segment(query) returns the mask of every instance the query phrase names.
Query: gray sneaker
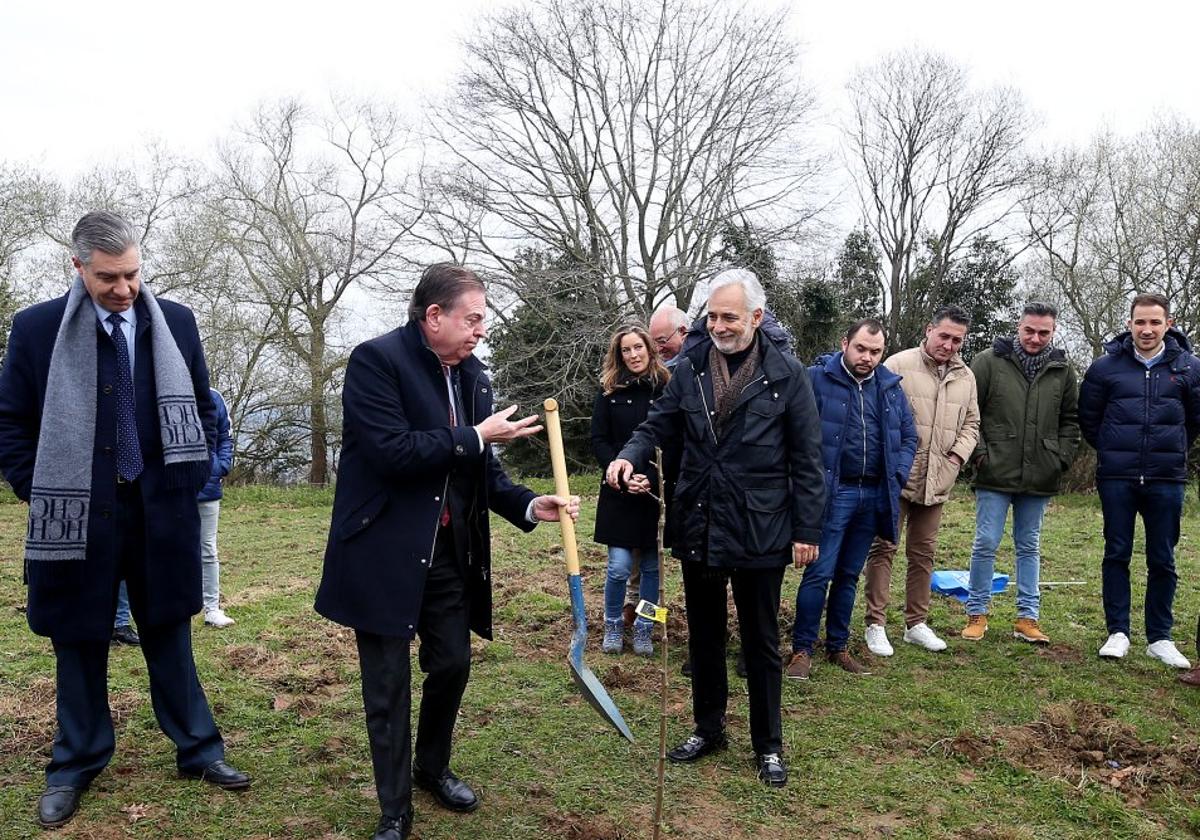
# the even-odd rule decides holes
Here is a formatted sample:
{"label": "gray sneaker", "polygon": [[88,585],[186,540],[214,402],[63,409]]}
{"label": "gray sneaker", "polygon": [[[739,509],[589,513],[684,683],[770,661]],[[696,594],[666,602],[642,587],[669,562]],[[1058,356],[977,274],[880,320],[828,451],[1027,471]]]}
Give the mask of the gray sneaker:
{"label": "gray sneaker", "polygon": [[642,656],[651,656],[654,651],[652,640],[652,634],[653,626],[652,622],[639,617],[634,623],[633,632],[633,650],[635,654]]}
{"label": "gray sneaker", "polygon": [[623,647],[623,634],[624,626],[622,618],[612,620],[605,619],[604,625],[605,629],[602,644],[602,652],[610,654],[621,654]]}

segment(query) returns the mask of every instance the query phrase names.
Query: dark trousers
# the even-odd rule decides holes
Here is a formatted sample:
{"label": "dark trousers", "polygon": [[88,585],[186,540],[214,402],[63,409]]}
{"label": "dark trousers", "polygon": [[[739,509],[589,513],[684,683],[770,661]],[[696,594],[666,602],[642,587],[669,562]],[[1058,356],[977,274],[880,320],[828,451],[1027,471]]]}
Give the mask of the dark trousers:
{"label": "dark trousers", "polygon": [[830,653],[845,650],[848,644],[850,623],[855,601],[858,581],[877,530],[877,501],[880,487],[840,484],[827,508],[821,539],[818,559],[805,568],[797,593],[795,623],[793,629],[793,651],[811,653],[818,634],[822,612],[826,611],[826,650]]}
{"label": "dark trousers", "polygon": [[[168,625],[144,626],[140,617],[147,595],[143,579],[144,521],[140,496],[135,485],[126,485],[118,495],[117,508],[120,565],[116,578],[106,583],[113,589],[114,604],[121,577],[128,579],[133,616],[138,620],[141,648],[149,675],[152,706],[161,730],[176,744],[178,768],[199,771],[212,762],[224,758],[224,746],[196,672],[191,644],[191,624],[187,619]],[[111,759],[115,741],[107,690],[108,641],[70,642],[52,640],[56,657],[58,726],[51,758],[46,770],[47,784],[86,787]]]}
{"label": "dark trousers", "polygon": [[689,652],[692,665],[693,712],[697,735],[712,737],[723,731],[728,697],[728,682],[726,666],[727,579],[732,586],[746,668],[749,698],[751,742],[755,753],[780,753],[782,748],[781,704],[782,662],[779,650],[778,614],[784,567],[764,569],[714,569],[701,563],[684,561],[682,565],[689,635]]}
{"label": "dark trousers", "polygon": [[[419,715],[415,749],[415,763],[425,772],[438,776],[449,764],[453,729],[470,671],[469,613],[464,570],[449,528],[440,528],[423,595],[417,633],[420,639],[419,664],[425,677]],[[381,813],[398,818],[411,809],[413,749],[411,745],[411,696],[410,639],[356,632],[360,662],[364,708]]]}
{"label": "dark trousers", "polygon": [[1147,574],[1144,610],[1147,643],[1171,638],[1173,622],[1173,603],[1177,579],[1174,560],[1174,550],[1180,536],[1180,525],[1186,488],[1184,483],[1153,481],[1142,484],[1136,481],[1103,479],[1096,482],[1103,512],[1105,549],[1102,566],[1103,602],[1108,633],[1129,633],[1131,604],[1130,572],[1136,516],[1141,515],[1144,527]]}

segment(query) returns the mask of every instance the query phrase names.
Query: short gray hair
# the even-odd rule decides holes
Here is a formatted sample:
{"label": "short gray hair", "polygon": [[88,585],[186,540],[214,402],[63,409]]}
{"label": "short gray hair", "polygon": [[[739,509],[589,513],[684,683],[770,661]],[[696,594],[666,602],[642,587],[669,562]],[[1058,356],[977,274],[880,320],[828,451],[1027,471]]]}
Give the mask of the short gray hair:
{"label": "short gray hair", "polygon": [[674,330],[681,328],[685,328],[689,326],[689,321],[687,313],[672,304],[667,303],[658,308],[652,315],[651,320],[660,316],[666,317],[670,326]]}
{"label": "short gray hair", "polygon": [[139,247],[139,239],[131,224],[123,217],[110,211],[90,211],[78,221],[71,234],[71,243],[74,256],[83,264],[89,264],[95,250],[114,256],[121,256],[131,247]]}
{"label": "short gray hair", "polygon": [[718,289],[734,285],[741,286],[744,292],[747,306],[747,311],[752,312],[756,309],[766,309],[766,294],[757,276],[750,270],[743,268],[731,268],[723,271],[716,275],[710,283],[708,291],[709,299]]}

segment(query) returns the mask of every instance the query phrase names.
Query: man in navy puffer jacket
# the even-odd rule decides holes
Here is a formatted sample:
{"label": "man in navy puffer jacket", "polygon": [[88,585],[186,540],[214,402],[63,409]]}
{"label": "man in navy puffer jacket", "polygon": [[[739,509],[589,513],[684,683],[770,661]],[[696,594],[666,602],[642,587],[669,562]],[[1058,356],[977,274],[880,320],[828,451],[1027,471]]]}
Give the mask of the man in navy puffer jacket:
{"label": "man in navy puffer jacket", "polygon": [[1130,566],[1136,515],[1141,514],[1146,536],[1147,585],[1145,599],[1146,654],[1178,669],[1191,667],[1171,640],[1176,579],[1174,551],[1178,539],[1187,479],[1187,453],[1200,431],[1200,364],[1184,334],[1173,326],[1166,297],[1155,294],[1138,294],[1132,301],[1129,329],[1106,345],[1106,354],[1095,361],[1085,375],[1079,395],[1079,422],[1084,438],[1098,451],[1097,487],[1103,509],[1105,546],[1102,570],[1103,601],[1109,638],[1099,651],[1100,657],[1121,658],[1128,652],[1130,623]]}
{"label": "man in navy puffer jacket", "polygon": [[826,614],[825,650],[828,661],[855,675],[869,672],[847,652],[847,645],[858,580],[874,537],[897,541],[901,491],[907,483],[919,440],[908,399],[900,386],[901,377],[880,364],[887,339],[881,322],[870,317],[852,324],[841,341],[842,351],[820,359],[808,370],[821,421],[826,503],[819,558],[806,568],[797,593],[792,657],[785,672],[789,678],[808,680],[822,613]]}

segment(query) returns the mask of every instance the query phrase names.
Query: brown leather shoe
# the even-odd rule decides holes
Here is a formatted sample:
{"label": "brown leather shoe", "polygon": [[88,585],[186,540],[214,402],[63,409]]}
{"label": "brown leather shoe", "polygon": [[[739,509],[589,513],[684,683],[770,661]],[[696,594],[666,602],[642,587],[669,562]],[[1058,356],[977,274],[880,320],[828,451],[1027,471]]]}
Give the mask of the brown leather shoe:
{"label": "brown leather shoe", "polygon": [[784,672],[786,677],[799,680],[809,680],[812,662],[810,653],[802,651],[793,654]]}
{"label": "brown leather shoe", "polygon": [[845,650],[827,652],[827,658],[830,663],[836,665],[845,671],[852,674],[859,675],[869,675],[870,671],[857,661]]}
{"label": "brown leather shoe", "polygon": [[1050,638],[1039,628],[1039,623],[1036,619],[1026,618],[1018,618],[1014,624],[1013,636],[1024,641],[1036,644],[1041,644],[1045,645],[1050,643]]}
{"label": "brown leather shoe", "polygon": [[988,628],[988,619],[987,615],[981,614],[968,616],[967,623],[959,635],[962,639],[970,641],[977,641],[982,639]]}
{"label": "brown leather shoe", "polygon": [[1193,687],[1200,687],[1200,665],[1181,674],[1178,678],[1180,682]]}
{"label": "brown leather shoe", "polygon": [[624,626],[627,630],[633,626],[636,616],[635,604],[625,604],[622,611],[622,615]]}

